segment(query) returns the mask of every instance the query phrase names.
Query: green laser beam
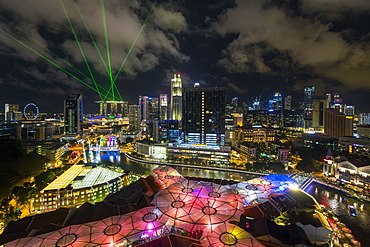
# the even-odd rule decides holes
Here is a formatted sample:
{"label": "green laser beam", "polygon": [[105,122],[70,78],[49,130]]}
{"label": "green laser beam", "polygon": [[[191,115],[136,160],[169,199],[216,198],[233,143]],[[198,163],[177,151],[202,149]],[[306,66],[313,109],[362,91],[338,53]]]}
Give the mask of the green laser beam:
{"label": "green laser beam", "polygon": [[88,70],[92,80],[96,88],[101,99],[102,101],[102,98],[98,87],[94,76],[88,62],[84,52],[78,38],[72,23],[70,19],[67,11],[63,3],[63,0],[60,0],[60,2],[61,4],[67,19],[78,46],[82,56],[85,62],[86,66]]}
{"label": "green laser beam", "polygon": [[[11,26],[33,41],[40,46],[49,52],[61,61],[65,63],[67,65],[71,67],[74,71],[78,72],[78,73],[91,81],[93,80],[88,76],[79,70],[71,64],[65,60],[48,48],[41,43],[37,40],[32,37],[16,26],[11,23],[2,16],[0,16],[1,18]],[[103,90],[107,92],[107,91],[104,87],[99,84],[97,85]],[[101,94],[98,96],[105,96],[107,95]],[[120,100],[122,100],[122,98],[120,95]],[[119,91],[118,92],[119,94]]]}
{"label": "green laser beam", "polygon": [[[92,87],[80,79],[63,68],[46,57],[27,45],[21,41],[14,37],[4,30],[0,28],[0,32],[1,32],[18,43],[22,45],[39,56],[47,61],[51,64],[58,68],[75,79],[79,81],[83,84],[91,89],[96,92],[99,93],[96,89]],[[100,85],[99,85],[104,91],[108,91]],[[104,94],[103,96],[105,96]]]}
{"label": "green laser beam", "polygon": [[[129,50],[124,59],[114,79],[113,78],[113,83],[114,85],[116,81],[124,66],[124,65],[128,58],[139,37],[143,30],[149,18],[154,10],[155,7],[158,0],[156,0],[153,5],[145,20],[136,37],[135,38],[135,39]],[[108,90],[108,93],[111,90],[112,86],[111,84],[111,86]]]}
{"label": "green laser beam", "polygon": [[116,96],[122,101],[123,100],[121,95],[118,89],[118,88],[114,82],[114,90],[116,90],[118,95]]}
{"label": "green laser beam", "polygon": [[74,2],[79,14],[90,37],[102,62],[108,74],[109,72],[109,71],[104,59],[99,49],[91,32],[89,27],[88,26],[78,5],[77,2]]}
{"label": "green laser beam", "polygon": [[80,74],[85,77],[92,81],[88,76],[79,70],[71,64],[65,60],[48,48],[41,43],[37,40],[35,39],[31,36],[26,33],[19,28],[14,25],[13,25],[2,16],[1,17],[2,19],[14,28],[26,36],[26,37],[30,39],[40,46],[45,49],[57,58],[73,69]]}
{"label": "green laser beam", "polygon": [[114,79],[114,83],[115,82],[119,75],[127,59],[136,43],[146,24],[151,15],[154,10],[156,4],[158,0],[156,0],[146,18],[135,39],[128,52],[128,53],[125,58],[120,67],[120,68],[117,73]]}
{"label": "green laser beam", "polygon": [[[109,92],[113,85],[113,75],[110,55],[109,44],[107,26],[105,13],[104,0],[102,0],[100,1],[101,5],[102,13],[103,25],[105,38],[107,57],[107,59],[109,71],[109,76],[111,84],[110,89],[107,91]],[[115,99],[114,92],[114,90],[112,90],[113,101]]]}

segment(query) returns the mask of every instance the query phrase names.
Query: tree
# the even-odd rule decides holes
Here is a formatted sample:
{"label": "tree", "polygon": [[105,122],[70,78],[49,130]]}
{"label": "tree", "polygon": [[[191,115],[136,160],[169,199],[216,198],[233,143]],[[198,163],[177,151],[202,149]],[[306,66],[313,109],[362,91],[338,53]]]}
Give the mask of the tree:
{"label": "tree", "polygon": [[[16,159],[19,157],[20,157],[25,154],[25,150],[23,149],[20,141],[13,140],[9,139],[5,139],[0,141],[0,161],[11,161]],[[1,164],[3,162],[0,162],[0,166]]]}
{"label": "tree", "polygon": [[5,223],[6,223],[10,220],[15,220],[19,219],[21,215],[21,211],[17,208],[16,208],[12,205],[11,204],[12,197],[10,196],[8,197],[4,197],[4,198],[0,200],[0,221],[2,221]]}
{"label": "tree", "polygon": [[285,168],[283,164],[280,162],[270,162],[269,164],[268,162],[266,166],[267,170],[271,170],[274,172],[272,173],[276,173],[280,174],[285,172]]}
{"label": "tree", "polygon": [[23,177],[28,177],[35,176],[44,170],[45,166],[45,165],[49,160],[45,157],[38,154],[37,154],[36,150],[32,152],[32,153],[24,155],[20,157],[14,161],[14,164],[17,169],[19,174]]}
{"label": "tree", "polygon": [[11,192],[14,197],[14,199],[17,203],[16,202],[16,207],[25,206],[27,206],[29,210],[30,208],[29,204],[33,193],[36,191],[35,187],[33,187],[33,183],[31,183],[27,182],[22,185],[24,186],[17,186],[13,187],[12,192]]}

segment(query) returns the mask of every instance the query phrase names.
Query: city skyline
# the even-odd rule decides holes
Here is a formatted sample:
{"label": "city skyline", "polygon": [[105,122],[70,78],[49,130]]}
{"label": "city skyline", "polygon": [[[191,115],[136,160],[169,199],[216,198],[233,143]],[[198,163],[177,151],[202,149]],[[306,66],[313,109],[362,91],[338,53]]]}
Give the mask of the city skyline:
{"label": "city skyline", "polygon": [[[99,105],[92,103],[99,99],[99,94],[72,76],[76,76],[91,87],[95,86],[72,68],[90,75],[76,40],[77,36],[96,80],[108,89],[113,77],[117,75],[121,64],[125,61],[122,71],[117,78],[116,84],[123,99],[136,104],[139,94],[159,97],[160,93],[170,95],[170,84],[174,74],[180,72],[184,87],[190,87],[197,81],[204,87],[226,87],[229,100],[236,95],[243,102],[249,103],[260,94],[266,99],[273,98],[274,92],[280,92],[283,96],[292,95],[292,106],[303,100],[303,90],[305,86],[315,86],[315,96],[324,97],[326,93],[339,93],[347,105],[354,105],[362,112],[369,111],[366,96],[370,87],[370,66],[368,62],[370,47],[367,43],[370,29],[370,3],[360,0],[348,2],[306,1],[273,2],[269,1],[182,1],[146,2],[132,1],[128,2],[74,1],[20,1],[15,5],[9,0],[1,0],[0,34],[0,71],[1,103],[19,104],[21,108],[29,102],[35,103],[42,112],[63,112],[63,100],[72,93],[83,95],[87,113],[98,113]],[[104,60],[107,64],[108,44],[110,52],[111,73],[106,72],[102,61],[96,52],[86,25],[94,38]],[[69,62],[73,67],[64,64],[56,55]],[[105,14],[106,30],[103,22]],[[73,25],[72,29],[67,17]]]}

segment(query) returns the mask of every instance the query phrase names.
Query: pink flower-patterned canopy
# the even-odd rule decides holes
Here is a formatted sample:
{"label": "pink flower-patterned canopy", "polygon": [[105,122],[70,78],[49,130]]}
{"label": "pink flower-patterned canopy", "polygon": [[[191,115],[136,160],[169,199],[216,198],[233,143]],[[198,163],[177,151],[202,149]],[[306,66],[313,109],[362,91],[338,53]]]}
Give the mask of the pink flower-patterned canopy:
{"label": "pink flower-patterned canopy", "polygon": [[230,220],[239,220],[240,216],[244,212],[243,205],[241,198],[225,186],[207,182],[183,181],[172,185],[165,189],[159,191],[154,197],[153,202],[159,210],[170,218],[169,223],[177,227],[183,228],[187,230],[192,230],[202,228],[205,226],[211,227]]}
{"label": "pink flower-patterned canopy", "polygon": [[151,174],[155,179],[156,183],[157,182],[161,189],[165,188],[175,183],[180,182],[186,181],[186,180],[176,169],[169,167],[156,167],[151,173]]}

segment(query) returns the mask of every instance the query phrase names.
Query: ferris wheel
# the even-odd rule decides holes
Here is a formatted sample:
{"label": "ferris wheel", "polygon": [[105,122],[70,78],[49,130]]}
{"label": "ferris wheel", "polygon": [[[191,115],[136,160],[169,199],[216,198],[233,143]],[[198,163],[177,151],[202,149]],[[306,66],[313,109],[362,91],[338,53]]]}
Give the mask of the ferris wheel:
{"label": "ferris wheel", "polygon": [[23,112],[25,119],[30,120],[36,120],[39,114],[39,110],[35,103],[28,103],[24,108]]}

